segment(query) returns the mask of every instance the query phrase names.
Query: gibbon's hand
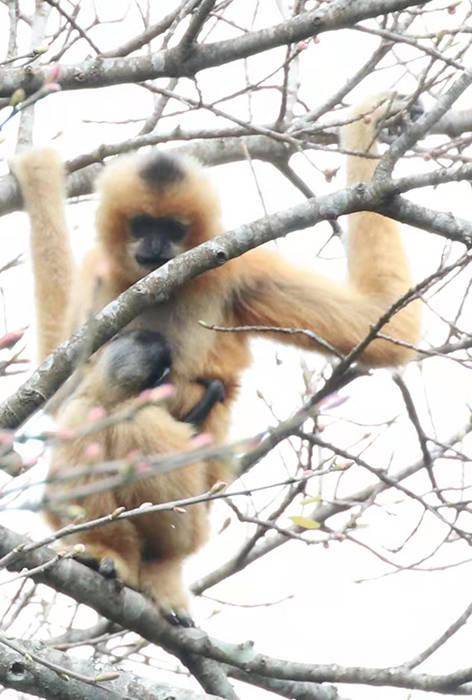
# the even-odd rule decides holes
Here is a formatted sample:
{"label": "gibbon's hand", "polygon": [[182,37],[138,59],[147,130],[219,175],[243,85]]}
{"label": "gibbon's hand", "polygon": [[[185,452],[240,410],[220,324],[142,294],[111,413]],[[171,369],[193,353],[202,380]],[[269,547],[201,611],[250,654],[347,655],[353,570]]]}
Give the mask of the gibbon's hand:
{"label": "gibbon's hand", "polygon": [[398,95],[390,100],[387,113],[379,120],[378,126],[387,133],[390,140],[400,135],[407,125],[411,122],[417,121],[424,114],[424,108],[422,102],[418,99],[412,102],[408,103],[408,98],[402,95]]}
{"label": "gibbon's hand", "polygon": [[198,382],[204,386],[206,390],[203,396],[200,400],[183,419],[182,421],[198,425],[205,421],[215,404],[219,402],[224,402],[226,395],[226,391],[223,382],[217,379],[207,380],[209,379],[199,379]]}

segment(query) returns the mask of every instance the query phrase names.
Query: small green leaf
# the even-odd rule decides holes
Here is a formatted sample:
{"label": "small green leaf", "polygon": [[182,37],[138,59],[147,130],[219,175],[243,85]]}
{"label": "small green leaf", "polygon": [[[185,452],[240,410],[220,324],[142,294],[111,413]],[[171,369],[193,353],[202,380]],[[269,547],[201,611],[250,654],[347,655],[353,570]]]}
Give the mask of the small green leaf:
{"label": "small green leaf", "polygon": [[302,528],[307,529],[320,529],[320,523],[312,519],[302,516],[290,516],[290,520],[296,525]]}
{"label": "small green leaf", "polygon": [[316,503],[320,503],[321,501],[321,497],[319,496],[311,496],[306,498],[301,502],[303,506],[310,505]]}

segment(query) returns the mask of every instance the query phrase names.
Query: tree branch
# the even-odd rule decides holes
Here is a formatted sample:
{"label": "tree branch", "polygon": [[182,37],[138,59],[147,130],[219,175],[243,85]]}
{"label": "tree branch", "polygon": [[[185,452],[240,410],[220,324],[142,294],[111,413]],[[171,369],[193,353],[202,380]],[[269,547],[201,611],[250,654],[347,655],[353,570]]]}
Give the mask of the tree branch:
{"label": "tree branch", "polygon": [[[7,688],[37,696],[61,700],[116,700],[152,697],[155,700],[167,700],[171,697],[177,700],[217,700],[219,696],[203,694],[152,681],[127,672],[117,671],[117,667],[86,659],[73,658],[62,652],[52,649],[42,642],[7,640],[8,646],[4,645],[0,638],[0,684]],[[111,680],[105,680],[108,674]]]}
{"label": "tree branch", "polygon": [[[109,58],[97,57],[78,64],[61,66],[60,83],[62,90],[94,88],[125,83],[135,83],[165,77],[193,76],[201,70],[221,65],[326,32],[349,27],[362,20],[414,6],[427,4],[430,0],[358,0],[354,3],[349,0],[338,0],[323,9],[304,13],[282,23],[265,29],[245,34],[236,38],[197,46],[182,61],[181,48],[177,47],[143,56],[123,58]],[[0,97],[10,97],[16,89],[23,87],[28,93],[37,90],[44,77],[44,69],[26,72],[23,68],[0,69]]]}

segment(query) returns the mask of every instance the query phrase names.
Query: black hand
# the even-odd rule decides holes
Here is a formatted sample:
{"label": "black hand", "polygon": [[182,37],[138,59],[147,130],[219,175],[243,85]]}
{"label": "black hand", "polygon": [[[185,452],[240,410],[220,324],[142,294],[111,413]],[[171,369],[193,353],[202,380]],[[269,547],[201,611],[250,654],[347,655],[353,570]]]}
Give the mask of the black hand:
{"label": "black hand", "polygon": [[206,387],[205,393],[198,403],[195,405],[183,419],[183,421],[197,425],[203,423],[216,403],[224,401],[225,397],[225,390],[223,382],[214,378],[213,380],[200,380],[198,381]]}

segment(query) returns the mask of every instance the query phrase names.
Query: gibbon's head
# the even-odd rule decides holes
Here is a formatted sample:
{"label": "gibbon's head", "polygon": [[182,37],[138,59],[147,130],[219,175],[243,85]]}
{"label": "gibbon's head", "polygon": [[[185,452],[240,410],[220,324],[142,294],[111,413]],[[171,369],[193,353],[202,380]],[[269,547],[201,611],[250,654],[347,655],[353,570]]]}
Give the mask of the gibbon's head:
{"label": "gibbon's head", "polygon": [[106,166],[98,182],[100,201],[97,214],[97,228],[100,241],[110,262],[112,273],[120,275],[129,282],[134,282],[179,254],[207,240],[220,231],[220,210],[218,198],[204,169],[193,160],[168,153],[155,150],[147,154],[121,158]]}
{"label": "gibbon's head", "polygon": [[97,365],[98,375],[102,377],[104,383],[108,388],[109,394],[122,399],[137,395],[146,389],[160,386],[168,381],[172,363],[170,347],[163,335],[157,332],[145,330],[131,330],[119,334],[108,343],[100,354]]}

